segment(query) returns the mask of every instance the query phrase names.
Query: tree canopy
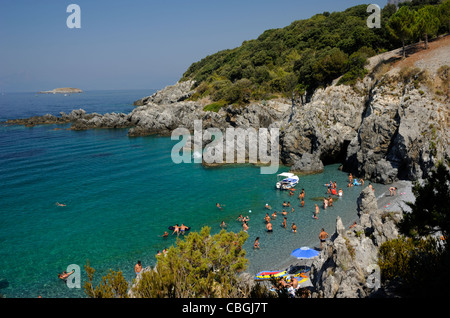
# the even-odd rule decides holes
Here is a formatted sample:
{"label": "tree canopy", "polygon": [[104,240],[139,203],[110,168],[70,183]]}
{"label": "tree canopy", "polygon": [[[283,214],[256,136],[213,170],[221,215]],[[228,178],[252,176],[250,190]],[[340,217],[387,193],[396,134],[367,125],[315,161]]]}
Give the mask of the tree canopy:
{"label": "tree canopy", "polygon": [[[237,104],[245,104],[252,100],[270,99],[274,96],[297,97],[309,96],[319,87],[325,87],[337,78],[343,76],[338,84],[351,84],[366,74],[364,68],[367,58],[381,52],[394,49],[403,43],[403,46],[418,37],[437,34],[448,31],[448,0],[439,5],[439,0],[416,0],[401,6],[398,12],[395,5],[386,5],[381,12],[381,28],[370,29],[367,25],[367,5],[358,5],[341,12],[324,12],[303,20],[298,20],[283,28],[266,30],[258,38],[244,42],[237,48],[220,51],[192,64],[183,75],[181,81],[192,79],[196,81],[196,93],[190,98],[194,100],[209,96],[215,103],[213,109],[220,109],[216,105]],[[439,20],[437,32],[435,30],[436,16]]]}

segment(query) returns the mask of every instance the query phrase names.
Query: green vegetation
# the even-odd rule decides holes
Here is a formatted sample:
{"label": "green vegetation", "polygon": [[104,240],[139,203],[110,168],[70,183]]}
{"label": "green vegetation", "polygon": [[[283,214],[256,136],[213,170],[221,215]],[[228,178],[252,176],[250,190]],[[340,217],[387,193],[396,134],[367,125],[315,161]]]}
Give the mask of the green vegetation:
{"label": "green vegetation", "polygon": [[178,240],[176,246],[170,247],[166,255],[157,256],[157,264],[153,270],[144,272],[135,289],[136,297],[153,298],[181,298],[218,297],[242,297],[244,292],[238,288],[238,281],[237,274],[245,269],[248,261],[245,257],[245,250],[241,249],[248,236],[244,231],[237,234],[223,230],[218,234],[210,236],[210,227],[203,227],[199,233],[195,232],[191,233],[183,240]]}
{"label": "green vegetation", "polygon": [[223,105],[231,104],[244,105],[253,100],[266,100],[275,96],[283,96],[289,98],[299,98],[303,101],[308,99],[317,88],[327,86],[335,79],[341,77],[338,84],[354,84],[368,72],[364,68],[367,63],[367,58],[384,51],[393,49],[423,37],[427,42],[429,36],[448,32],[449,20],[449,0],[442,3],[438,0],[416,0],[403,4],[397,12],[395,5],[388,5],[383,8],[381,14],[381,28],[367,28],[367,5],[359,5],[340,12],[325,12],[304,20],[297,20],[285,28],[265,30],[257,39],[242,42],[242,46],[232,49],[224,50],[206,57],[200,61],[192,64],[184,74],[181,81],[192,79],[196,81],[196,93],[190,98],[194,100],[208,96],[214,104],[206,106],[215,112]]}
{"label": "green vegetation", "polygon": [[[218,234],[211,236],[209,227],[203,227],[200,232],[193,232],[182,239],[178,239],[176,245],[169,248],[167,254],[157,256],[157,263],[155,267],[141,273],[141,277],[132,289],[135,297],[142,298],[197,298],[206,297],[210,298],[268,297],[267,290],[261,286],[257,285],[251,290],[246,285],[239,282],[238,274],[245,270],[248,261],[245,257],[245,251],[242,247],[249,235],[243,232],[236,234],[223,230]],[[89,261],[85,268],[89,279],[84,286],[85,293],[92,298],[127,298],[128,284],[120,271],[116,272],[109,270],[107,276],[103,277],[99,285],[94,287],[92,282],[95,270],[89,266]]]}
{"label": "green vegetation", "polygon": [[95,271],[96,270],[89,266],[89,261],[87,261],[87,265],[85,265],[85,270],[87,274],[88,280],[84,285],[84,290],[87,296],[91,298],[127,298],[128,283],[126,281],[121,271],[117,272],[109,270],[107,276],[102,277],[102,281],[94,289],[93,280]]}
{"label": "green vegetation", "polygon": [[402,42],[403,51],[403,57],[407,56],[406,55],[405,43],[413,38],[414,32],[415,20],[415,16],[414,12],[409,9],[409,7],[403,6],[392,16],[387,25],[388,30],[391,32],[392,36],[398,39]]}
{"label": "green vegetation", "polygon": [[403,290],[408,290],[408,294],[416,296],[442,295],[449,295],[447,284],[450,280],[448,269],[450,262],[450,250],[448,244],[448,237],[450,229],[450,216],[448,206],[450,199],[450,172],[441,162],[422,186],[418,182],[412,190],[416,198],[415,203],[407,203],[411,209],[411,213],[405,213],[403,220],[399,224],[399,230],[404,237],[383,243],[379,251],[379,265],[381,269],[382,280],[395,280],[402,283]]}

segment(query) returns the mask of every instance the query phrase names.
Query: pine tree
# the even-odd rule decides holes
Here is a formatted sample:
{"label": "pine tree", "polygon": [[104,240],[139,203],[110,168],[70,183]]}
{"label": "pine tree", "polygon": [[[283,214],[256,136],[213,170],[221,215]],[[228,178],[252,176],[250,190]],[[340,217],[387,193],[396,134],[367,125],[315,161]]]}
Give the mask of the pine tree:
{"label": "pine tree", "polygon": [[439,16],[438,15],[438,11],[436,7],[428,5],[415,12],[415,29],[417,34],[424,37],[424,41],[425,49],[428,49],[428,37],[436,34],[439,28],[440,24]]}
{"label": "pine tree", "polygon": [[400,40],[402,42],[403,52],[402,54],[404,59],[406,57],[405,42],[413,37],[414,32],[415,20],[414,12],[409,9],[408,7],[404,6],[399,9],[396,13],[392,15],[387,25],[387,27],[393,37]]}

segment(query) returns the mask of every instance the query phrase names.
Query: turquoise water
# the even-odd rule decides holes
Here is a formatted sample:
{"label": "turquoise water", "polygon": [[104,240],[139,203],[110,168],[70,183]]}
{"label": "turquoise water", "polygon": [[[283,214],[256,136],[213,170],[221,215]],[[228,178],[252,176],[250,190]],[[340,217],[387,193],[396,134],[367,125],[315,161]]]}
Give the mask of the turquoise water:
{"label": "turquoise water", "polygon": [[[245,246],[250,262],[248,272],[255,273],[260,270],[279,269],[290,260],[289,255],[293,249],[303,246],[317,247],[320,228],[324,227],[330,234],[334,232],[336,217],[341,216],[346,226],[356,220],[356,200],[362,187],[346,188],[347,174],[338,170],[338,164],[327,166],[322,174],[302,177],[297,189],[304,188],[306,193],[305,208],[299,207],[298,192],[293,196],[275,189],[276,175],[261,175],[259,167],[248,165],[238,165],[215,168],[206,168],[198,164],[174,164],[170,158],[171,149],[178,142],[166,137],[150,137],[128,138],[126,129],[75,131],[66,130],[67,125],[37,126],[33,128],[0,125],[0,293],[7,297],[84,297],[83,289],[70,289],[56,276],[71,264],[78,264],[82,269],[88,259],[98,276],[106,274],[106,269],[121,270],[130,282],[134,276],[134,264],[140,259],[144,266],[154,265],[156,252],[175,243],[177,237],[161,238],[168,226],[178,223],[191,226],[193,231],[209,226],[214,234],[220,231],[219,224],[224,220],[229,231],[240,231],[243,225],[235,219],[241,214],[250,216],[249,238]],[[0,96],[0,119],[15,118],[65,111],[89,105],[91,112],[131,111],[131,102],[150,93],[141,91],[97,92],[78,96],[56,97],[63,102],[55,102],[54,95],[17,94],[16,99]],[[280,213],[283,201],[290,201],[296,212],[288,213],[288,229],[281,228],[282,214],[273,222],[274,233],[266,233],[263,219],[267,211],[263,206],[267,203]],[[323,211],[322,204],[310,198],[323,196],[326,191],[324,183],[334,179],[344,191],[344,197],[335,201],[334,206]],[[315,202],[322,208],[317,221],[312,218]],[[260,236],[261,250],[253,250],[253,241]],[[289,229],[293,221],[298,225],[298,233],[292,233]],[[222,211],[216,208],[217,201],[226,206]],[[27,99],[35,102],[32,108],[26,103]],[[287,167],[280,167],[279,172],[288,171]],[[65,207],[56,206],[56,202],[65,203]],[[83,269],[82,284],[87,278]],[[381,185],[375,185],[376,189],[383,190]]]}

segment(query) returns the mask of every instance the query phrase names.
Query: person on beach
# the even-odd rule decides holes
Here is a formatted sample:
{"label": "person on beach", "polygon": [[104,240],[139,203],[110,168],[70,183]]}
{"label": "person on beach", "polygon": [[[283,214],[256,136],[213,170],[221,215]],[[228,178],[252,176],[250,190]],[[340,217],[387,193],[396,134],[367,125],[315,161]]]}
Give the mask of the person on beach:
{"label": "person on beach", "polygon": [[297,231],[297,225],[296,227],[295,223],[292,223],[291,229],[293,233],[296,233]]}
{"label": "person on beach", "polygon": [[320,247],[322,250],[323,246],[323,242],[324,244],[329,236],[327,232],[325,232],[324,228],[322,228],[320,233],[319,236],[320,241],[321,245]]}
{"label": "person on beach", "polygon": [[317,204],[315,204],[315,215],[319,214],[320,210],[319,212],[319,208]]}
{"label": "person on beach", "polygon": [[271,286],[274,288],[278,290],[281,290],[289,287],[289,286],[285,280],[286,279],[282,278],[278,281],[277,286]]}
{"label": "person on beach", "polygon": [[266,213],[266,216],[264,218],[265,222],[268,223],[269,223],[271,219],[268,213]]}
{"label": "person on beach", "polygon": [[397,187],[391,187],[389,188],[390,194],[391,196],[395,196],[396,194]]}
{"label": "person on beach", "polygon": [[338,192],[338,196],[341,197],[343,196],[343,192],[341,188],[340,188]]}
{"label": "person on beach", "polygon": [[355,220],[353,224],[349,226],[349,230],[350,229],[354,228],[357,224]]}
{"label": "person on beach", "polygon": [[135,266],[135,271],[136,275],[139,275],[142,270],[142,265],[140,260],[138,260],[136,265]]}
{"label": "person on beach", "polygon": [[285,217],[284,216],[283,221],[281,226],[285,228],[287,227],[287,218]]}
{"label": "person on beach", "polygon": [[269,233],[273,231],[272,225],[269,221],[269,224],[268,222],[266,226],[267,232],[269,232]]}
{"label": "person on beach", "polygon": [[332,207],[333,205],[333,200],[331,196],[329,196],[328,201],[328,206]]}
{"label": "person on beach", "polygon": [[258,237],[255,239],[254,246],[253,245],[254,249],[260,248],[259,243],[259,239],[261,238]]}
{"label": "person on beach", "polygon": [[328,201],[324,196],[323,202],[323,206],[326,211],[328,205]]}
{"label": "person on beach", "polygon": [[297,289],[298,289],[298,279],[296,277],[292,277],[291,281],[292,282],[288,284],[288,289],[289,297],[291,298],[295,298]]}

